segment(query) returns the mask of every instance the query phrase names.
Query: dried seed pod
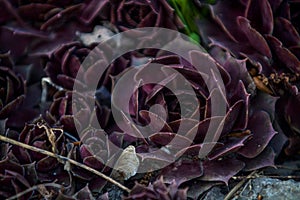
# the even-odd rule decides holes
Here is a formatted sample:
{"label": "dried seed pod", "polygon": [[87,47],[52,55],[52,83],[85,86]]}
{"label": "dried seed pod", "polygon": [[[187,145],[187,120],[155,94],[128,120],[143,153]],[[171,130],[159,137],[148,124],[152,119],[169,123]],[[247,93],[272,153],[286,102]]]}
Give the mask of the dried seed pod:
{"label": "dried seed pod", "polygon": [[138,169],[140,163],[135,151],[135,147],[131,145],[124,149],[124,150],[118,159],[114,167],[113,171],[111,175],[114,179],[116,179],[120,181],[126,180],[135,175]]}
{"label": "dried seed pod", "polygon": [[271,94],[272,96],[273,92],[263,83],[263,79],[262,81],[258,76],[254,76],[256,77],[253,77],[254,82],[257,88],[262,91],[268,94]]}
{"label": "dried seed pod", "polygon": [[258,200],[262,200],[263,198],[264,197],[260,194],[258,194],[257,199]]}

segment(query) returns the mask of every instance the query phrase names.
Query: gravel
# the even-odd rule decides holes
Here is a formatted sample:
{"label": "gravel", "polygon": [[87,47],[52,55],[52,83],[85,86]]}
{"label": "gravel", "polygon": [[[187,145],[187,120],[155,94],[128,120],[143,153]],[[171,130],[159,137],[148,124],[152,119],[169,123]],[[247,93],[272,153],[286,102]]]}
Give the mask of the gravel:
{"label": "gravel", "polygon": [[[296,200],[300,199],[300,183],[293,180],[282,181],[278,179],[264,178],[257,178],[248,181],[241,189],[239,193],[232,198],[235,200],[257,200],[259,195],[261,196],[263,200]],[[204,200],[223,200],[226,194],[223,194],[220,188],[214,187],[205,195]]]}

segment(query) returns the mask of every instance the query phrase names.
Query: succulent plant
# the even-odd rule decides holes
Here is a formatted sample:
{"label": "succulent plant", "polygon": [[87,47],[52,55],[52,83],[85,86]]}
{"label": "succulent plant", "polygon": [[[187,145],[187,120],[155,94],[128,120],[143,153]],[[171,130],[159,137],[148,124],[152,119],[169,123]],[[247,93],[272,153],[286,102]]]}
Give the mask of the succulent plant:
{"label": "succulent plant", "polygon": [[[91,127],[82,131],[80,141],[78,145],[69,145],[68,151],[71,159],[75,160],[85,165],[109,176],[111,172],[110,166],[107,166],[108,162],[115,156],[114,152],[111,147],[107,141],[108,139],[106,133],[102,130],[98,130]],[[75,178],[73,179],[79,189],[87,184],[88,184],[87,188],[92,192],[94,196],[103,192],[103,188],[107,185],[107,181],[103,178],[99,177],[92,173],[75,166],[71,165],[70,167],[70,171]]]}
{"label": "succulent plant", "polygon": [[63,45],[52,54],[52,56],[47,64],[45,71],[52,81],[54,83],[67,89],[71,90],[73,87],[76,76],[81,64],[85,58],[90,52],[90,49],[83,47],[78,42],[74,42],[72,43]]}
{"label": "succulent plant", "polygon": [[[2,167],[1,178],[5,183],[0,185],[1,196],[7,198],[17,194],[35,185],[42,183],[48,183],[56,180],[60,183],[69,184],[69,174],[64,170],[64,166],[54,158],[46,156],[37,152],[27,150],[17,146],[9,145],[6,149],[6,154],[0,162]],[[53,131],[52,141],[47,131],[51,130],[39,126],[42,125],[48,126],[39,118],[35,123],[26,125],[21,133],[11,130],[7,130],[5,135],[10,138],[14,139],[26,144],[63,155],[65,154],[65,143],[63,134],[59,131]],[[34,195],[40,195],[33,191],[29,191],[17,198],[22,199],[28,199]],[[52,193],[53,196],[57,195],[59,188],[54,188],[57,192],[56,194]],[[13,185],[13,187],[6,187],[6,185]],[[51,176],[47,175],[51,174]]]}
{"label": "succulent plant", "polygon": [[[257,67],[258,71],[264,73],[267,77],[272,73],[292,72],[299,73],[300,66],[299,55],[299,24],[296,22],[299,17],[299,10],[296,9],[299,3],[292,1],[271,1],[265,0],[261,2],[256,0],[240,1],[230,1],[222,0],[213,5],[206,6],[204,3],[201,8],[208,10],[209,18],[202,18],[198,20],[199,30],[205,44],[208,45],[216,45],[231,51],[236,57],[248,57]],[[231,9],[233,12],[226,12]]]}
{"label": "succulent plant", "polygon": [[116,26],[119,30],[123,31],[128,30],[133,28],[150,27],[162,27],[176,30],[183,28],[183,24],[175,13],[173,9],[166,0],[160,0],[148,1],[144,0],[138,1],[131,1],[121,0],[123,1],[108,0],[100,1],[94,0],[89,2],[87,6],[83,10],[81,20],[87,24],[89,24],[97,19],[106,20],[110,21],[112,25]]}
{"label": "succulent plant", "polygon": [[[276,104],[276,112],[277,120],[281,128],[290,140],[289,145],[285,151],[289,155],[293,154],[297,148],[298,133],[296,124],[297,118],[291,111],[291,107],[297,108],[299,104],[298,102],[299,74],[300,67],[299,44],[300,40],[299,31],[299,1],[262,1],[250,0],[248,1],[219,1],[214,5],[208,5],[203,4],[198,8],[208,10],[209,18],[198,19],[199,30],[205,44],[209,46],[218,46],[231,52],[237,57],[244,57],[248,58],[250,62],[247,67],[255,82],[258,89],[272,95],[281,97]],[[232,10],[232,12],[227,12],[227,10]]]}
{"label": "succulent plant", "polygon": [[[37,178],[34,173],[29,175],[25,173],[31,172],[33,172],[29,169],[32,168],[32,165],[27,165],[29,166],[25,167],[7,157],[6,158],[0,161],[0,178],[1,176],[0,182],[1,186],[0,187],[0,197],[6,199],[24,190],[29,188],[34,184],[37,182]],[[30,192],[20,197],[19,199],[29,199],[33,192]]]}
{"label": "succulent plant", "polygon": [[101,140],[105,134],[105,132],[100,130],[96,130],[90,129],[92,130],[85,130],[82,137],[83,144],[80,148],[80,153],[82,160],[83,158],[83,163],[98,170],[103,170],[106,162],[109,158],[108,158],[111,154],[107,141],[103,141]]}
{"label": "succulent plant", "polygon": [[[178,186],[187,184],[191,180],[195,179],[214,182],[219,181],[227,183],[232,176],[243,170],[248,171],[274,165],[275,150],[271,145],[270,141],[275,137],[276,132],[273,127],[275,101],[272,96],[265,96],[255,90],[255,85],[246,68],[247,60],[239,60],[232,57],[229,53],[217,47],[211,50],[211,55],[197,51],[187,52],[191,59],[195,61],[205,59],[205,66],[215,65],[219,71],[225,86],[225,93],[218,98],[224,98],[226,105],[226,113],[221,134],[213,149],[203,158],[199,159],[199,151],[206,148],[204,140],[210,122],[220,127],[220,118],[212,116],[211,106],[213,95],[218,95],[216,91],[219,83],[215,83],[215,90],[212,94],[206,86],[204,81],[205,75],[201,74],[187,62],[178,56],[164,52],[159,52],[156,58],[152,59],[141,65],[147,69],[147,65],[156,64],[162,64],[166,68],[174,69],[184,76],[188,80],[196,94],[200,107],[196,105],[191,105],[189,101],[191,94],[186,92],[181,86],[176,84],[176,80],[168,77],[161,82],[162,85],[148,84],[142,85],[134,91],[129,102],[129,114],[135,124],[145,126],[151,122],[153,126],[148,135],[140,132],[131,133],[130,129],[124,130],[117,124],[115,131],[108,132],[108,138],[117,146],[123,148],[129,145],[134,145],[139,158],[143,161],[138,168],[150,168],[163,163],[167,165],[159,171],[158,175],[163,176],[165,182],[169,184],[174,180]],[[138,73],[142,73],[143,67],[136,66],[127,68],[120,73],[112,76],[113,84],[110,93],[114,92],[115,86],[125,73],[131,69],[140,69],[135,77],[139,77]],[[183,117],[180,110],[181,106],[189,108],[190,114],[198,110],[200,114],[198,119]],[[196,136],[191,138],[192,130],[185,130],[184,134],[178,135],[177,131],[181,123],[190,124],[196,131]],[[123,91],[119,91],[117,95],[112,98],[112,105],[125,103],[122,97]],[[156,103],[167,111],[165,119],[161,118],[163,115],[159,109],[149,110]],[[164,87],[166,83],[175,84],[176,94]],[[180,94],[187,100],[182,103],[187,104],[182,106],[176,96]],[[276,144],[280,150],[283,144],[279,142]],[[136,59],[134,52],[129,59]],[[161,130],[158,131],[154,128],[162,126]],[[159,149],[164,149],[159,153],[155,152]],[[116,142],[119,137],[123,142]],[[171,142],[177,134],[176,141]],[[163,76],[163,71],[161,74],[156,76]],[[149,154],[156,154],[150,157]],[[117,68],[118,64],[113,66]]]}
{"label": "succulent plant", "polygon": [[[199,194],[209,186],[223,183],[228,184],[230,178],[240,172],[246,172],[274,165],[274,160],[286,142],[285,133],[289,141],[284,149],[285,155],[292,155],[300,151],[300,131],[298,115],[300,106],[299,82],[300,78],[300,4],[298,0],[196,0],[187,2],[180,0],[65,0],[1,0],[0,5],[0,52],[8,52],[0,55],[0,134],[18,141],[77,161],[119,181],[132,191],[127,194],[123,193],[123,199],[176,199],[199,198]],[[118,196],[122,193],[104,179],[65,160],[50,157],[21,147],[0,142],[0,198],[8,198],[30,188],[32,189],[18,199],[108,199],[112,196]],[[160,27],[183,32],[196,44],[201,43],[204,47],[202,51],[196,50],[184,52],[188,59],[167,51],[153,48],[143,49],[137,44],[136,51],[132,49],[111,62],[107,62],[128,44],[119,46],[123,41],[117,41],[109,47],[93,48],[116,33],[143,27]],[[184,48],[185,43],[174,46],[171,36],[155,42],[168,44],[162,47]],[[136,29],[132,37],[147,39],[140,45],[147,46],[149,36],[154,39],[156,32],[143,38]],[[224,114],[215,115],[215,111],[224,107]],[[199,72],[194,63],[198,63],[204,71]],[[126,77],[134,71],[135,75],[126,81]],[[152,78],[158,78],[160,82],[148,82]],[[218,130],[209,132],[211,126]],[[133,91],[126,90],[134,85]],[[126,106],[128,113],[122,111]],[[158,72],[156,66],[162,66]]]}
{"label": "succulent plant", "polygon": [[[10,51],[14,59],[19,59],[28,56],[31,64],[33,59],[32,55],[37,56],[44,56],[51,57],[54,51],[62,45],[72,42],[76,39],[76,32],[88,32],[92,31],[93,27],[84,25],[79,20],[84,5],[81,0],[79,1],[75,0],[60,1],[45,0],[37,1],[27,1],[5,0],[0,2],[0,13],[1,11],[0,22],[1,25],[0,30],[1,33],[0,38],[1,44],[0,51]],[[35,57],[37,62],[41,62],[41,57]]]}
{"label": "succulent plant", "polygon": [[[79,115],[84,116],[85,121],[77,121],[73,115],[72,108],[72,94],[76,91],[59,91],[54,94],[53,98],[54,98],[53,102],[50,106],[48,112],[47,110],[46,117],[47,121],[51,124],[55,124],[58,126],[63,126],[64,131],[69,133],[74,136],[78,138],[78,133],[84,130],[79,127],[84,127],[87,124],[91,124],[92,127],[94,123],[100,123],[103,128],[107,126],[110,116],[110,110],[107,106],[99,104],[99,101],[93,108],[87,103],[95,100],[93,96],[90,95],[78,94],[82,97],[80,102],[75,102],[78,106],[77,111]],[[78,130],[76,130],[75,123],[77,123]],[[84,123],[85,125],[79,125]],[[92,111],[95,110],[95,112]]]}
{"label": "succulent plant", "polygon": [[0,70],[0,119],[5,119],[9,117],[22,103],[25,97],[25,84],[24,80],[21,75],[13,71],[13,65],[8,54],[0,54],[1,58],[0,63],[1,63]]}
{"label": "succulent plant", "polygon": [[[39,106],[41,94],[41,89],[39,84],[41,76],[44,74],[37,61],[37,59],[32,58],[28,59],[24,58],[20,59],[16,59],[15,55],[11,51],[5,52],[7,53],[0,54],[0,66],[1,70],[0,81],[1,79],[0,88],[0,120],[8,119],[5,124],[7,128],[21,130],[24,128],[25,123],[37,117],[40,113],[40,106]],[[0,44],[0,49],[2,46]]]}
{"label": "succulent plant", "polygon": [[[34,123],[26,125],[23,130],[18,137],[18,141],[29,145],[55,153],[61,155],[66,155],[66,143],[64,135],[62,129],[52,129],[41,119],[37,119]],[[46,181],[53,181],[60,176],[64,179],[67,175],[63,169],[63,165],[55,158],[49,157],[37,152],[29,151],[17,146],[12,146],[12,152],[19,163],[23,165],[28,164],[35,163],[35,169],[39,179],[41,182]],[[11,132],[8,132],[8,137],[15,138],[15,134],[11,134]],[[53,177],[47,177],[48,173],[52,173]]]}
{"label": "succulent plant", "polygon": [[[104,54],[109,54],[113,52],[110,48],[100,49],[95,48],[92,52],[93,46],[89,47],[85,46],[79,42],[70,42],[62,45],[54,51],[51,57],[47,62],[45,70],[47,74],[50,78],[53,83],[64,88],[68,90],[72,90],[73,88],[75,79],[81,80],[81,87],[89,87],[96,84],[94,80],[98,80],[97,69],[106,67],[108,64]],[[121,57],[116,60],[116,61],[110,68],[117,71],[115,72],[109,72],[114,74],[128,66],[128,62],[125,58]],[[88,60],[82,67],[83,62],[87,56],[92,59],[94,54],[97,59],[101,55],[102,60]],[[105,87],[109,87],[108,83],[111,78],[107,77],[102,81],[105,83],[99,83],[100,85],[104,85]],[[84,72],[78,72],[79,68],[81,70],[87,70]],[[78,73],[79,74],[85,77],[76,77]],[[120,66],[117,68],[113,66],[114,64]],[[83,66],[89,66],[87,68]]]}
{"label": "succulent plant", "polygon": [[277,115],[279,123],[284,132],[288,137],[289,141],[289,143],[285,149],[285,151],[286,155],[291,156],[296,154],[299,153],[300,147],[299,149],[300,139],[299,118],[297,112],[298,114],[298,109],[300,105],[300,94],[298,93],[295,95],[291,95],[280,98],[276,104],[276,108],[278,113]]}
{"label": "succulent plant", "polygon": [[177,184],[174,182],[170,183],[172,184],[167,185],[164,183],[163,178],[157,179],[154,183],[147,186],[142,185],[137,183],[136,184],[132,189],[128,196],[127,196],[123,199],[128,200],[140,200],[144,199],[155,200],[172,200],[187,199],[187,190],[185,189],[179,189]]}
{"label": "succulent plant", "polygon": [[[36,189],[23,194],[19,199],[39,198],[45,197],[52,198],[76,199],[80,198],[89,199],[94,199],[95,192],[98,194],[107,182],[86,171],[70,165],[56,158],[47,156],[38,152],[28,150],[18,146],[5,145],[7,146],[2,148],[0,166],[2,166],[0,172],[3,183],[0,187],[0,196],[7,198],[36,185],[40,186]],[[73,139],[64,133],[63,129],[50,127],[41,117],[32,123],[26,125],[24,129],[20,134],[16,131],[10,130],[6,132],[6,136],[31,146],[39,148],[46,151],[53,152],[59,155],[71,158],[88,165],[90,163],[96,164],[94,155],[89,157],[84,145],[79,147],[79,144],[73,143]],[[99,194],[102,198],[107,199],[107,194]],[[7,183],[11,183],[14,187],[6,187]],[[89,166],[98,169],[95,165]]]}
{"label": "succulent plant", "polygon": [[[61,191],[59,194],[56,198],[57,199],[63,199],[70,200],[81,199],[90,200],[94,200],[95,198],[92,193],[88,186],[86,186],[84,187],[74,194],[70,195],[66,194],[63,194]],[[100,195],[96,198],[98,199],[105,200],[109,200],[108,194],[106,193],[101,195]]]}
{"label": "succulent plant", "polygon": [[16,17],[16,21],[23,27],[30,26],[42,30],[46,30],[50,28],[61,26],[67,21],[70,21],[70,19],[78,17],[82,7],[82,4],[80,4],[80,1],[63,1],[65,2],[57,1],[46,0],[38,1],[16,1],[14,0],[10,1],[6,0],[1,2],[1,10],[2,15],[0,23],[6,23]]}

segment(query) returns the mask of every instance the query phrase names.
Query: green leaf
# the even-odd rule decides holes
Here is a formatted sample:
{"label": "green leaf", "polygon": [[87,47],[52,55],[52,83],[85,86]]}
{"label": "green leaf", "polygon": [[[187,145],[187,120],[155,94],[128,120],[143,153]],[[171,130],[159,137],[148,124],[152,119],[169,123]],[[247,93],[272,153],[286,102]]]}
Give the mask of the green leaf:
{"label": "green leaf", "polygon": [[200,40],[200,37],[198,33],[198,29],[196,23],[195,24],[195,19],[199,17],[200,15],[199,11],[198,11],[193,2],[194,1],[188,0],[169,0],[170,5],[174,8],[176,13],[180,18],[181,19],[185,26],[184,33],[188,35],[191,39],[191,41],[199,44]]}

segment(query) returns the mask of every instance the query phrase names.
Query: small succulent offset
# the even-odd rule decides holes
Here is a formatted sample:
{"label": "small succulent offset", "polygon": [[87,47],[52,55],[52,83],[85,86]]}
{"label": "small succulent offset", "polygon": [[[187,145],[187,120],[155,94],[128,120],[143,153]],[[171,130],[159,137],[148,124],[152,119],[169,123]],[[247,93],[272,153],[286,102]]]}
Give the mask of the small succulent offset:
{"label": "small succulent offset", "polygon": [[[18,140],[23,143],[29,145],[45,150],[61,155],[66,155],[66,146],[65,148],[66,141],[62,129],[53,129],[45,123],[43,119],[37,119],[33,124],[27,124],[19,135]],[[35,169],[37,174],[40,181],[52,181],[62,176],[63,180],[67,176],[65,172],[61,173],[63,166],[56,158],[49,157],[39,153],[23,149],[22,147],[13,146],[11,150],[18,162],[23,165],[28,164],[35,163]],[[7,132],[8,137],[16,138],[15,133]],[[53,177],[47,177],[46,174],[52,172]]]}
{"label": "small succulent offset", "polygon": [[120,1],[114,0],[105,0],[101,1],[93,0],[83,9],[82,18],[81,16],[82,21],[88,24],[96,20],[106,20],[110,21],[112,25],[116,26],[120,31],[125,31],[133,28],[150,27],[162,27],[177,30],[183,28],[183,25],[179,17],[175,14],[174,9],[170,6],[166,0],[154,0],[150,1],[146,0],[133,1],[121,0]]}
{"label": "small succulent offset", "polygon": [[[35,185],[43,183],[50,183],[55,180],[56,180],[58,184],[64,183],[69,184],[69,174],[63,169],[63,165],[57,159],[43,155],[37,152],[27,150],[17,146],[11,146],[11,145],[6,148],[6,154],[0,162],[1,168],[1,177],[2,184],[0,188],[0,196],[3,198],[7,198],[17,194]],[[6,136],[10,138],[18,140],[23,143],[32,146],[45,150],[56,153],[60,155],[64,155],[66,151],[65,146],[65,142],[66,142],[61,130],[53,130],[45,124],[42,119],[39,119],[31,124],[26,125],[21,133],[11,130],[6,130]],[[43,196],[38,192],[30,191],[19,197],[19,199],[29,199],[34,196]],[[54,197],[58,194],[59,188],[55,188],[56,191],[51,190]],[[6,187],[6,185],[12,186],[14,187]]]}
{"label": "small succulent offset", "polygon": [[298,113],[300,105],[300,94],[298,93],[295,95],[287,95],[279,99],[276,104],[278,122],[281,126],[282,129],[287,136],[288,136],[289,142],[288,146],[284,149],[286,155],[291,156],[296,154],[299,153],[300,149],[299,145],[300,143],[300,126],[299,117]]}
{"label": "small succulent offset", "polygon": [[22,103],[25,97],[25,82],[21,75],[15,72],[13,68],[13,64],[11,60],[10,56],[7,52],[6,54],[0,54],[0,120],[2,120],[8,118]]}
{"label": "small succulent offset", "polygon": [[[42,198],[55,199],[94,199],[92,192],[101,190],[105,184],[105,180],[94,178],[91,174],[86,171],[81,171],[69,165],[65,161],[55,158],[47,156],[38,152],[32,151],[16,146],[7,145],[1,148],[0,172],[1,178],[0,182],[5,184],[1,185],[0,190],[0,197],[5,198],[11,197],[33,186],[38,186],[36,190],[25,193],[18,198],[21,199]],[[12,138],[30,146],[34,147],[76,160],[85,164],[94,163],[92,157],[87,156],[83,146],[81,146],[81,155],[76,156],[78,147],[73,144],[73,139],[64,134],[63,129],[51,127],[41,117],[32,123],[26,125],[21,133],[9,129],[6,133],[7,137]],[[107,194],[100,194],[102,198],[107,199]],[[6,187],[7,183],[11,183],[14,187]],[[91,167],[97,168],[94,164]]]}
{"label": "small succulent offset", "polygon": [[47,63],[45,70],[47,74],[50,78],[52,82],[66,89],[72,90],[76,76],[81,65],[86,56],[90,53],[90,49],[86,47],[83,47],[80,43],[76,42],[72,42],[70,43],[64,44],[59,48],[55,50]]}
{"label": "small succulent offset", "polygon": [[79,15],[83,5],[78,1],[73,0],[69,1],[53,1],[49,0],[35,1],[13,1],[5,0],[0,3],[1,6],[0,11],[1,9],[0,23],[6,23],[11,20],[15,18],[17,22],[23,27],[31,27],[40,30],[44,31],[50,29],[56,28],[63,25],[65,22],[75,18]]}
{"label": "small succulent offset", "polygon": [[[6,157],[5,159],[1,160],[0,161],[0,178],[1,176],[0,183],[1,184],[0,191],[0,196],[2,199],[6,199],[24,190],[29,188],[33,185],[37,183],[38,178],[37,178],[36,174],[33,173],[29,175],[25,173],[31,173],[33,168],[33,165],[29,165],[26,167],[21,165],[17,162],[13,161],[12,158]],[[33,192],[30,192],[18,199],[29,199]]]}
{"label": "small succulent offset", "polygon": [[78,135],[86,124],[90,124],[92,125],[96,123],[100,123],[101,127],[105,128],[107,126],[110,116],[110,110],[107,106],[98,104],[99,102],[93,107],[87,103],[95,100],[92,95],[84,94],[78,94],[81,98],[74,102],[77,106],[77,111],[79,115],[81,115],[84,121],[80,121],[76,120],[76,116],[73,115],[72,108],[72,97],[76,91],[67,91],[63,90],[61,91],[57,91],[53,96],[53,101],[49,107],[48,111],[46,113],[46,119],[50,124],[54,124],[58,126],[63,126],[64,131],[70,134],[79,139]]}
{"label": "small succulent offset", "polygon": [[[50,59],[47,59],[47,63],[45,69],[46,73],[50,78],[53,83],[67,90],[73,90],[74,82],[79,80],[82,82],[79,82],[81,88],[90,87],[98,84],[94,82],[98,80],[97,69],[106,67],[108,65],[107,60],[105,56],[107,54],[112,55],[112,50],[109,46],[102,50],[95,48],[93,50],[93,45],[89,46],[86,46],[76,40],[75,42],[71,42],[65,43],[58,48],[54,49],[56,50],[52,52]],[[113,74],[119,73],[121,71],[128,65],[128,61],[124,58],[120,57],[111,65],[119,65],[119,68],[114,67],[115,72],[110,72]],[[110,79],[109,77],[106,77],[100,84],[106,87],[109,87],[108,83]],[[91,59],[84,65],[88,65],[89,67],[85,69],[82,65],[84,61],[87,62],[85,59],[88,55]],[[102,60],[93,59],[93,56],[98,59],[100,56]],[[84,77],[77,77],[77,73],[78,74]],[[84,72],[81,70],[85,70]]]}
{"label": "small succulent offset", "polygon": [[136,183],[136,184],[131,191],[129,195],[124,198],[126,200],[141,200],[145,199],[154,200],[170,200],[168,199],[176,200],[174,199],[182,200],[187,199],[187,189],[179,189],[175,182],[170,183],[172,184],[166,185],[164,182],[163,178],[160,178],[153,183],[146,187],[146,186]]}

